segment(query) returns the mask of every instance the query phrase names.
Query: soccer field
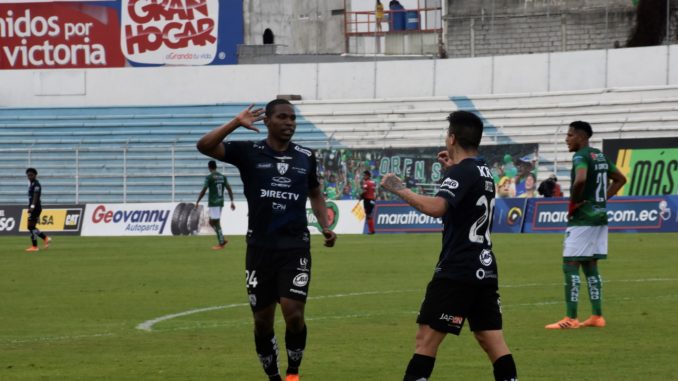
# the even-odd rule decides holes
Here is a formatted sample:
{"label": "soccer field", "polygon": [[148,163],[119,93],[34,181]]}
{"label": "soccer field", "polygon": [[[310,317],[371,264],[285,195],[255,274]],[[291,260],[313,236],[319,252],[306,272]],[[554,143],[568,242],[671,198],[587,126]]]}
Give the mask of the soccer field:
{"label": "soccer field", "polygon": [[[2,238],[0,249],[0,380],[109,380],[118,381],[183,380],[266,380],[254,350],[251,316],[244,285],[244,237],[232,237],[226,251],[212,252],[213,237],[89,238],[81,237],[56,237],[50,250],[25,254],[28,236]],[[517,362],[520,380],[676,380],[678,285],[676,245],[678,234],[610,234],[609,260],[601,262],[605,311],[608,327],[549,332],[542,327],[564,317],[561,259],[562,235],[494,235],[494,247],[498,258],[505,334]],[[400,380],[413,351],[416,313],[435,264],[441,239],[439,234],[412,235],[340,236],[335,249],[321,247],[319,238],[314,239],[311,297],[307,306],[309,340],[301,371],[303,380]],[[466,327],[460,337],[448,336],[438,356],[432,380],[492,380],[492,367]],[[586,318],[591,313],[586,288],[582,285],[579,317]],[[284,342],[284,327],[278,311],[276,328],[280,343]],[[281,371],[288,360],[281,350]]]}

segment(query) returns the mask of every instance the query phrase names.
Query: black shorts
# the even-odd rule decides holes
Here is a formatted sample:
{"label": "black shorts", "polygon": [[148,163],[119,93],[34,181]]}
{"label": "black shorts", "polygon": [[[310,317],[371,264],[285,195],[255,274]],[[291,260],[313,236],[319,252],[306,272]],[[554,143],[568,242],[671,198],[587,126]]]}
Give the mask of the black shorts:
{"label": "black shorts", "polygon": [[371,200],[365,199],[364,198],[363,203],[366,215],[369,216],[371,216],[374,208],[375,206],[375,200]]}
{"label": "black shorts", "polygon": [[462,283],[447,279],[434,278],[427,286],[426,294],[417,319],[417,323],[429,325],[433,330],[459,335],[465,320],[468,319],[471,331],[502,330],[502,319],[500,298],[496,286],[485,286]]}
{"label": "black shorts", "polygon": [[29,213],[28,220],[30,222],[38,222],[42,211],[42,208],[34,208],[32,212]]}
{"label": "black shorts", "polygon": [[307,298],[311,277],[311,262],[310,249],[275,250],[248,246],[246,257],[246,284],[250,305],[253,311],[259,311],[279,301],[281,297],[297,300],[305,302]]}

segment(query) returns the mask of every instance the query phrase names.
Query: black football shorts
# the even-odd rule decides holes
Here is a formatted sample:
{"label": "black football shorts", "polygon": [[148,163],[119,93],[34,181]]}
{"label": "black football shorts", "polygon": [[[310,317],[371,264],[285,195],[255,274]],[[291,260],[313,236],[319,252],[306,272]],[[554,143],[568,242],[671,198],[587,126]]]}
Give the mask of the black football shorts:
{"label": "black football shorts", "polygon": [[502,319],[500,298],[496,287],[492,286],[467,284],[447,279],[435,278],[427,286],[426,294],[417,319],[417,323],[428,325],[437,331],[459,335],[464,323],[468,319],[471,331],[502,330]]}
{"label": "black football shorts", "polygon": [[34,208],[32,212],[29,213],[28,220],[30,222],[38,222],[42,211],[42,208]]}
{"label": "black football shorts", "polygon": [[309,249],[299,249],[277,250],[248,246],[246,257],[246,284],[250,305],[253,311],[259,311],[279,301],[281,297],[306,302],[311,278],[311,258]]}

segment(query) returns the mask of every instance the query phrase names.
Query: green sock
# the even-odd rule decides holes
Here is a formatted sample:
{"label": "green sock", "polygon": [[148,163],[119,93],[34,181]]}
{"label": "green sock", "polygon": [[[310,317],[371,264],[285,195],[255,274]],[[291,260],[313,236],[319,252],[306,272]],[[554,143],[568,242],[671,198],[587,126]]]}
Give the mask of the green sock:
{"label": "green sock", "polygon": [[212,225],[214,229],[216,232],[219,245],[224,245],[225,243],[224,238],[220,224],[220,220],[212,220]]}
{"label": "green sock", "polygon": [[592,314],[595,315],[602,316],[602,279],[598,271],[597,265],[593,264],[588,265],[584,265],[583,268],[584,273],[587,279],[589,294],[589,299],[591,303],[592,307]]}
{"label": "green sock", "polygon": [[579,270],[577,265],[563,264],[563,270],[565,278],[565,290],[566,312],[567,316],[574,319],[577,318],[577,306],[579,297],[580,279]]}

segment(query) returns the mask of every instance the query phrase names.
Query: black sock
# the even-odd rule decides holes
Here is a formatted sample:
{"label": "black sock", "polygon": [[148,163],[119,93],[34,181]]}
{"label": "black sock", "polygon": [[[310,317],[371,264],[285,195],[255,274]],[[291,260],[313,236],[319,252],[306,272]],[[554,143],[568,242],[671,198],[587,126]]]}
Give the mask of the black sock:
{"label": "black sock", "polygon": [[37,232],[36,234],[37,229],[30,229],[31,237],[32,246],[37,246]]}
{"label": "black sock", "polygon": [[48,237],[38,229],[36,229],[37,236],[44,240]]}
{"label": "black sock", "polygon": [[431,357],[423,355],[418,354],[414,354],[408,365],[405,376],[403,381],[416,381],[427,380],[430,376],[434,367],[435,357]]}
{"label": "black sock", "polygon": [[269,377],[270,380],[276,380],[280,379],[278,365],[278,347],[277,340],[273,331],[270,334],[262,336],[255,335],[255,345],[258,356],[264,370]]}
{"label": "black sock", "polygon": [[305,348],[307,335],[307,328],[305,324],[301,332],[294,333],[289,330],[286,331],[285,340],[288,358],[288,367],[286,373],[289,374],[299,374],[299,367],[302,360]]}
{"label": "black sock", "polygon": [[497,359],[493,364],[495,381],[518,381],[516,368],[515,363],[511,354],[507,354]]}

